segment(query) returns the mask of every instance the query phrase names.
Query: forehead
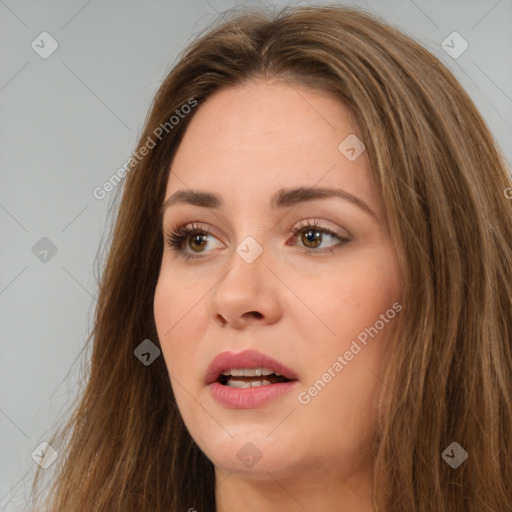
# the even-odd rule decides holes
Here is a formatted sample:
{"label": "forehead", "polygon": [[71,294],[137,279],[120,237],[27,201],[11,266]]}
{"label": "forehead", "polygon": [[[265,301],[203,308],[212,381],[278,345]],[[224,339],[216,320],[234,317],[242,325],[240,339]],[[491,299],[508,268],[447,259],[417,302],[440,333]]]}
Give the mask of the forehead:
{"label": "forehead", "polygon": [[367,159],[364,151],[355,161],[350,161],[339,149],[339,144],[349,136],[361,138],[360,132],[350,111],[331,93],[294,84],[256,80],[246,84],[221,89],[206,100],[194,114],[173,160],[166,193],[166,197],[181,188],[207,189],[223,195],[237,193],[247,199],[258,194],[269,196],[278,188],[296,186],[337,186],[365,197],[368,201],[375,200],[367,167]]}

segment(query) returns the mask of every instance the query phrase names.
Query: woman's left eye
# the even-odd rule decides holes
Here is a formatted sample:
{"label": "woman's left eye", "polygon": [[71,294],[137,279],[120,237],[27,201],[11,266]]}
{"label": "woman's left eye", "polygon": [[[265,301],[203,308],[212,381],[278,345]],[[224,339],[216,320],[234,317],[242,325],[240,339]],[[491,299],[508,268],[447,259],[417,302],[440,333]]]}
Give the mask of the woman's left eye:
{"label": "woman's left eye", "polygon": [[[306,250],[304,252],[308,254],[315,254],[328,252],[332,253],[337,248],[348,242],[348,238],[339,236],[333,231],[314,221],[296,225],[290,232],[293,239],[299,238]],[[167,242],[170,248],[175,251],[183,258],[188,259],[201,257],[200,254],[207,251],[202,250],[208,245],[208,237],[216,238],[210,231],[195,224],[186,224],[178,227],[174,230],[167,233]],[[338,240],[339,243],[325,247],[324,250],[318,250],[324,241],[325,236]],[[187,249],[191,248],[192,252]],[[287,243],[287,245],[295,245]]]}
{"label": "woman's left eye", "polygon": [[[336,249],[346,244],[349,240],[347,237],[340,236],[330,229],[321,225],[316,221],[312,222],[308,221],[304,223],[300,223],[291,230],[292,236],[293,234],[295,239],[299,234],[301,242],[305,245],[307,254],[328,252],[333,253]],[[325,250],[321,251],[316,250],[322,243],[326,235],[332,239],[337,239],[339,243],[325,247]]]}

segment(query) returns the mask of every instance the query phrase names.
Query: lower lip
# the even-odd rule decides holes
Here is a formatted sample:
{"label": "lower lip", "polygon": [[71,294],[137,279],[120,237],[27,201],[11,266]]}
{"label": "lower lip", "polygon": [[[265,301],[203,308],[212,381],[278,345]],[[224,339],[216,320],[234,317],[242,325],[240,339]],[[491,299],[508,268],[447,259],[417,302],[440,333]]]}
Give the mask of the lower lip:
{"label": "lower lip", "polygon": [[289,392],[298,383],[297,379],[293,381],[285,382],[240,389],[241,388],[234,388],[215,382],[212,383],[208,386],[214,399],[222,405],[229,408],[238,409],[247,409],[260,407],[280,397]]}

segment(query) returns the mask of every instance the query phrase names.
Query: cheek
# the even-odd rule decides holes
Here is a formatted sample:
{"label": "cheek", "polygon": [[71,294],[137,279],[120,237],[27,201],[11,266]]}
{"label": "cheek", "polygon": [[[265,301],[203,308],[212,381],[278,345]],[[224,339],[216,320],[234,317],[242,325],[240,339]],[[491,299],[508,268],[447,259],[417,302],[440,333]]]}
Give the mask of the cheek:
{"label": "cheek", "polygon": [[326,277],[319,283],[314,294],[304,289],[302,293],[307,293],[314,303],[319,315],[334,334],[331,338],[340,341],[355,337],[366,328],[374,325],[379,319],[381,314],[385,314],[400,297],[400,289],[398,275],[394,259],[389,254],[375,251],[369,258],[351,261],[346,261],[343,267]]}
{"label": "cheek", "polygon": [[197,350],[193,337],[199,338],[201,334],[201,322],[199,315],[202,302],[198,302],[198,291],[181,285],[177,277],[168,273],[162,273],[159,278],[154,295],[154,314],[157,331],[165,361],[170,374],[180,380],[189,376],[191,372],[187,372],[187,368],[194,367],[195,361],[194,355]]}
{"label": "cheek", "polygon": [[[310,352],[310,373],[306,391],[311,398],[311,410],[316,410],[320,414],[329,409],[333,419],[348,428],[357,430],[367,425],[373,402],[381,385],[379,378],[383,358],[399,312],[392,305],[400,301],[400,289],[397,269],[393,258],[387,253],[375,251],[370,259],[348,262],[334,274],[335,278],[322,280],[315,295],[309,294],[311,305],[331,332],[322,328],[323,333],[315,344],[314,355]],[[311,348],[310,344],[303,349]]]}
{"label": "cheek", "polygon": [[[323,336],[313,349],[309,345],[308,356],[309,367],[307,377],[302,388],[301,403],[308,402],[304,407],[304,411],[312,424],[321,431],[317,436],[331,440],[327,443],[333,449],[345,450],[347,443],[362,447],[374,430],[377,412],[375,408],[382,383],[380,376],[382,369],[382,363],[395,322],[392,318],[379,329],[375,328],[376,322],[381,322],[380,316],[392,307],[393,299],[385,294],[370,303],[366,295],[361,295],[360,300],[356,300],[356,290],[352,290],[353,303],[347,300],[345,310],[332,306],[326,319],[335,335]],[[318,418],[324,418],[326,421],[317,426]],[[392,310],[395,319],[399,315]],[[337,300],[340,305],[339,294]]]}
{"label": "cheek", "polygon": [[199,314],[204,303],[199,299],[205,294],[190,288],[186,288],[179,280],[179,275],[161,274],[157,284],[154,297],[154,314],[156,327],[175,400],[189,431],[198,420],[190,420],[198,414],[195,398],[201,390],[200,385],[194,370],[198,365],[198,358],[201,349],[199,341],[205,328]]}

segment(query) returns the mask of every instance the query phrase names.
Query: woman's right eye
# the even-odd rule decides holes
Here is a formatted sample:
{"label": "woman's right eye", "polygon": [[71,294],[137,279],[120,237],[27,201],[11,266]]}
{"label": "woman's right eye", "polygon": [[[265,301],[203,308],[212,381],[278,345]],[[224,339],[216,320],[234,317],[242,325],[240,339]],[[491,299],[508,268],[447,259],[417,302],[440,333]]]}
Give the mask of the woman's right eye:
{"label": "woman's right eye", "polygon": [[[214,236],[210,231],[195,224],[190,225],[188,224],[179,226],[175,229],[168,232],[166,236],[169,247],[173,250],[177,252],[179,256],[187,259],[199,257],[193,254],[194,252],[199,254],[206,251],[200,250],[208,245],[208,236]],[[199,248],[199,250],[195,250],[194,246]],[[192,248],[192,252],[189,251],[188,248]],[[184,248],[185,244],[187,248]]]}

